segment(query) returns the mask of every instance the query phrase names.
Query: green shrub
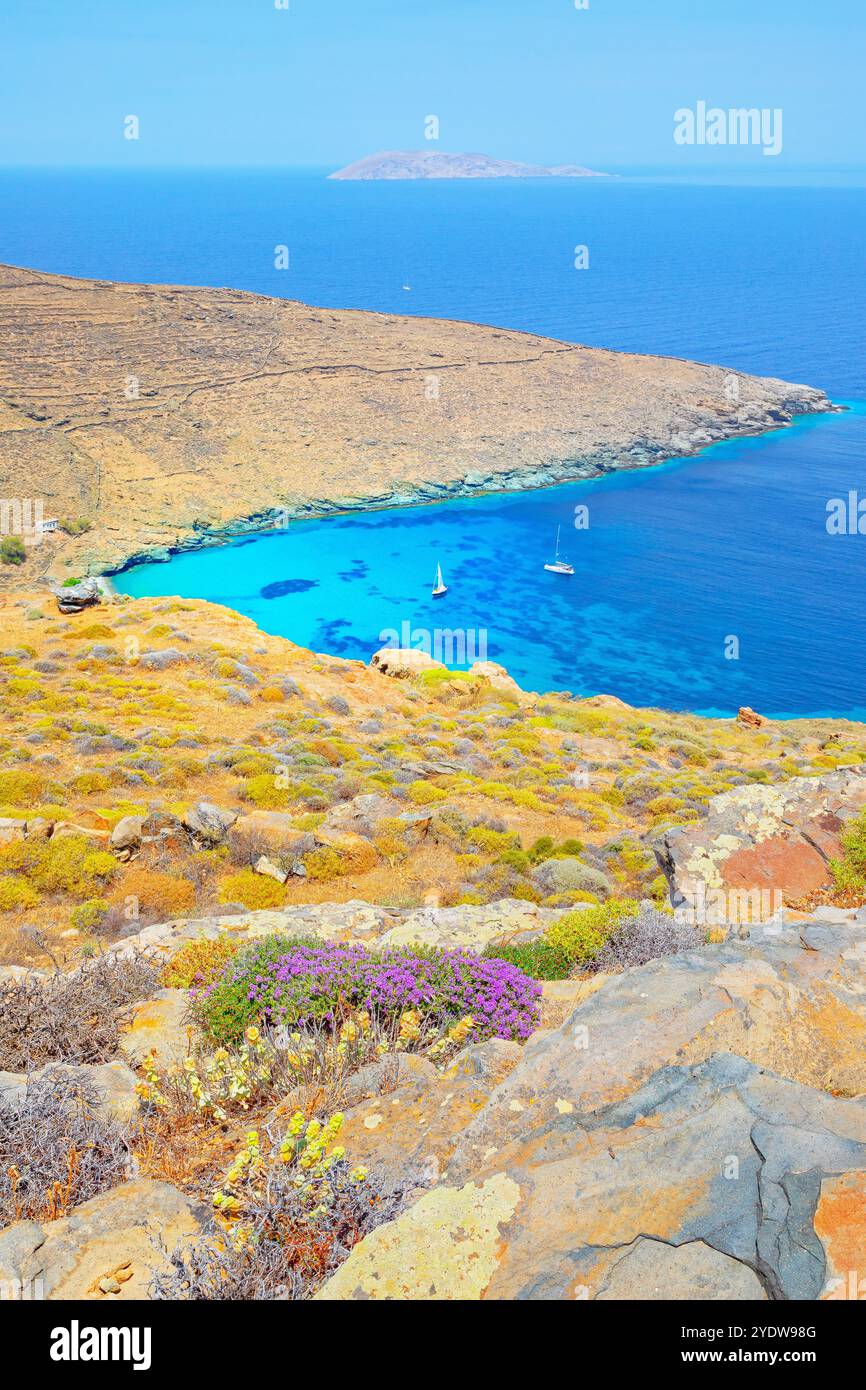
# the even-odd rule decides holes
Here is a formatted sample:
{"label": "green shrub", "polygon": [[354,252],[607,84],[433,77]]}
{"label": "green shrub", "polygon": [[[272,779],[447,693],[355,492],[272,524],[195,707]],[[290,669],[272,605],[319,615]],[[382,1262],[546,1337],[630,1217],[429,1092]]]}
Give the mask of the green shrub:
{"label": "green shrub", "polygon": [[536,840],[528,852],[530,858],[533,863],[540,863],[552,857],[555,848],[553,839],[549,836],[543,836]]}
{"label": "green shrub", "polygon": [[285,809],[290,799],[290,792],[288,787],[278,787],[274,773],[260,773],[246,779],[243,785],[241,795],[261,809],[280,810]]}
{"label": "green shrub", "polygon": [[852,867],[856,872],[866,875],[866,810],[864,810],[846,827],[841,836],[844,861]]}
{"label": "green shrub", "polygon": [[335,849],[328,846],[322,846],[304,856],[303,862],[309,879],[319,881],[329,881],[345,874],[349,870]]}
{"label": "green shrub", "polygon": [[261,910],[279,907],[284,904],[286,895],[284,886],[268,876],[255,873],[252,868],[247,868],[221,879],[219,887],[219,898],[222,903],[240,902],[250,910]]}
{"label": "green shrub", "polygon": [[24,563],[26,556],[26,550],[22,538],[15,536],[5,536],[0,543],[0,561],[5,564],[18,566]]}
{"label": "green shrub", "polygon": [[429,805],[446,799],[448,793],[441,788],[427,781],[419,780],[410,784],[407,789],[409,798],[413,803],[420,805]]}
{"label": "green shrub", "polygon": [[0,871],[11,870],[24,876],[38,892],[44,894],[63,893],[75,897],[87,898],[95,896],[106,880],[118,870],[119,866],[113,856],[102,850],[94,850],[92,840],[85,836],[72,835],[53,838],[47,841],[17,841],[0,849]]}
{"label": "green shrub", "polygon": [[104,773],[94,770],[90,770],[79,774],[72,780],[71,787],[79,795],[86,796],[96,793],[107,791],[111,785],[110,778]]}
{"label": "green shrub", "polygon": [[560,980],[568,978],[573,967],[573,963],[562,948],[553,945],[543,938],[520,945],[497,947],[491,946],[485,949],[484,955],[489,958],[501,959],[510,963],[532,978],[540,980]]}
{"label": "green shrub", "polygon": [[87,932],[96,930],[102,923],[110,910],[110,905],[105,899],[95,898],[77,905],[71,912],[71,922],[74,927]]}
{"label": "green shrub", "polygon": [[210,984],[220,976],[239,950],[241,943],[229,937],[221,936],[214,940],[204,939],[188,942],[176,952],[162,970],[160,981],[165,987],[182,989],[194,987],[199,988]]}
{"label": "green shrub", "polygon": [[841,893],[858,894],[866,892],[866,808],[842,831],[841,838],[843,853],[841,860],[832,860],[830,866],[836,887]]}
{"label": "green shrub", "polygon": [[629,899],[614,899],[600,906],[566,914],[548,928],[544,938],[548,944],[561,950],[573,964],[582,964],[592,959],[602,947],[615,928],[626,919],[638,915],[639,903]]}
{"label": "green shrub", "polygon": [[37,773],[21,769],[0,772],[0,803],[20,807],[32,807],[43,798],[46,786],[45,778]]}
{"label": "green shrub", "polygon": [[38,903],[38,895],[26,880],[14,875],[2,875],[0,879],[0,912],[4,912],[33,907]]}
{"label": "green shrub", "polygon": [[110,852],[103,850],[97,850],[85,855],[82,865],[82,872],[88,876],[102,880],[110,880],[117,872],[120,866],[117,860]]}

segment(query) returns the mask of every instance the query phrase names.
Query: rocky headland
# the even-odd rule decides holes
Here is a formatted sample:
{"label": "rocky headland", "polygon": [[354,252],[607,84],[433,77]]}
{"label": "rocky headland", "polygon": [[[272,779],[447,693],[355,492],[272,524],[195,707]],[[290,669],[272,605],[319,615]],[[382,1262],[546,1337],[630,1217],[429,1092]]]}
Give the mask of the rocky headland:
{"label": "rocky headland", "polygon": [[326,309],[224,289],[130,285],[0,268],[0,497],[40,501],[45,515],[65,525],[29,550],[24,566],[0,565],[0,586],[21,586],[43,577],[98,574],[304,516],[546,485],[691,454],[714,442],[783,425],[799,414],[833,409],[823,391],[682,360],[617,353],[474,324]]}

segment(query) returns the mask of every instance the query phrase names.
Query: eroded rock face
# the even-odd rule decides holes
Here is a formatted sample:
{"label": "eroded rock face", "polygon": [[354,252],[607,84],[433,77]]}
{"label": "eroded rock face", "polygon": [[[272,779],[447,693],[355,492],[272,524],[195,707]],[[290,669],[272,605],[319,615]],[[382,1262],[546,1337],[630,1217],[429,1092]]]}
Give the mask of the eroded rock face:
{"label": "eroded rock face", "polygon": [[866,928],[812,925],[797,929],[755,928],[747,941],[732,941],[686,954],[668,957],[608,978],[590,998],[580,1003],[557,1030],[526,1046],[523,1060],[477,1122],[478,1136],[468,1132],[465,1142],[479,1146],[506,1143],[536,1123],[539,1105],[550,1108],[558,1098],[584,1111],[623,1100],[664,1066],[702,1061],[717,1053],[731,1053],[797,1082],[850,1097],[866,1093]]}
{"label": "eroded rock face", "polygon": [[[359,1245],[319,1296],[323,1298],[419,1298],[578,1299],[656,1297],[702,1298],[813,1299],[824,1297],[836,1273],[814,1224],[825,1180],[831,1193],[851,1191],[866,1171],[866,1109],[856,1102],[841,1100],[762,1072],[738,1057],[717,1056],[697,1066],[664,1068],[623,1102],[586,1112],[561,1101],[537,1110],[530,1134],[503,1150],[491,1145],[477,1155],[462,1142],[446,1181]],[[846,1231],[842,1260],[866,1255],[866,1219],[862,1213]],[[470,1254],[471,1284],[467,1283],[466,1254]]]}
{"label": "eroded rock face", "polygon": [[811,1299],[837,1296],[844,1269],[865,1267],[866,1209],[861,1199],[866,1173],[866,1022],[866,932],[861,928],[812,925],[799,931],[756,928],[748,939],[650,963],[605,981],[555,1031],[536,1035],[462,1132],[437,1187],[361,1244],[320,1294],[321,1298],[682,1299]]}
{"label": "eroded rock face", "polygon": [[19,1222],[0,1233],[0,1280],[18,1289],[41,1289],[44,1298],[59,1300],[146,1299],[153,1271],[169,1269],[168,1251],[199,1232],[209,1216],[205,1208],[166,1183],[148,1180],[128,1182],[75,1208],[68,1217],[42,1225],[33,1221]]}
{"label": "eroded rock face", "polygon": [[856,766],[816,778],[795,778],[775,786],[754,785],[724,793],[710,800],[708,817],[696,825],[669,831],[657,853],[669,881],[674,904],[720,903],[721,920],[736,915],[737,895],[755,894],[751,906],[743,898],[744,909],[758,908],[761,917],[767,918],[784,901],[795,901],[831,882],[829,861],[842,855],[840,835],[846,823],[866,807],[866,768]]}

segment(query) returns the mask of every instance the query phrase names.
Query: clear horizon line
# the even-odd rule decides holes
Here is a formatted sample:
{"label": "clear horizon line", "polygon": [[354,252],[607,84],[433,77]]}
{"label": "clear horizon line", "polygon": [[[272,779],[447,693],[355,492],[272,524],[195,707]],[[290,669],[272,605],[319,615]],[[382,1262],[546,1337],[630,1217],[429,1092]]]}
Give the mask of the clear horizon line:
{"label": "clear horizon line", "polygon": [[[316,170],[348,167],[336,161],[318,161],[309,163],[265,162],[260,163],[216,162],[186,163],[177,162],[132,164],[103,161],[86,162],[6,161],[0,159],[0,169],[81,170],[109,170],[136,173],[145,170],[247,170],[255,172],[271,169],[303,169]],[[756,172],[761,169],[772,175],[773,170],[765,164],[753,160],[746,162],[724,162],[676,164],[653,162],[628,163],[612,162],[607,166],[613,169],[628,169],[634,171],[692,173]],[[866,163],[790,163],[786,161],[772,166],[787,172],[866,172]],[[413,180],[417,182],[449,181],[445,180]]]}

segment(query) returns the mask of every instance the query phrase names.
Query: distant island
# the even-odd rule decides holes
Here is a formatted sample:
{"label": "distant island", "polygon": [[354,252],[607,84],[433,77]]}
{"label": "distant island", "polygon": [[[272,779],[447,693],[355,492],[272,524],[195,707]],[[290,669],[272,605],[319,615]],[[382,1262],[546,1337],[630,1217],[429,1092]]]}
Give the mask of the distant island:
{"label": "distant island", "polygon": [[387,151],[368,156],[328,176],[335,180],[471,179],[494,178],[594,178],[611,176],[576,165],[544,166],[503,160],[476,153],[451,154],[432,150],[416,151]]}

